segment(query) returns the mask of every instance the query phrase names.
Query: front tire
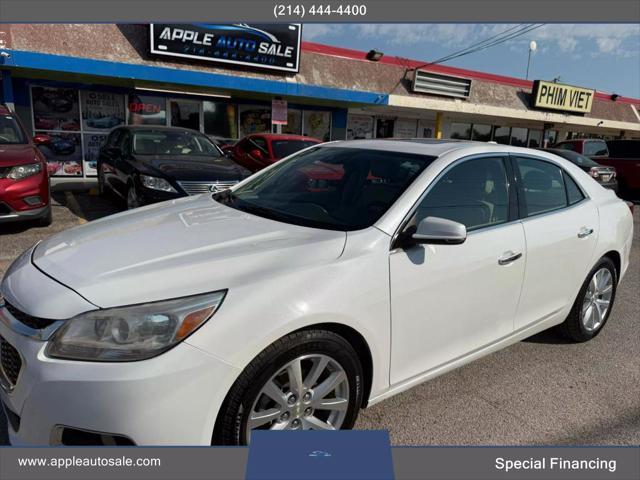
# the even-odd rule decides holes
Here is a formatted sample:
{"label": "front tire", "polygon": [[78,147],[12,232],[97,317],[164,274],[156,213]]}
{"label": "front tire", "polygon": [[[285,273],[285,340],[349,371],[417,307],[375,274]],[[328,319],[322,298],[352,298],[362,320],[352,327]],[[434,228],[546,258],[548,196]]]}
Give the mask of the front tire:
{"label": "front tire", "polygon": [[564,323],[560,325],[560,330],[563,335],[574,342],[584,342],[590,340],[598,335],[608,320],[614,303],[618,280],[616,267],[611,259],[604,256],[589,273],[578,295],[571,311]]}
{"label": "front tire", "polygon": [[289,430],[305,430],[309,429],[326,430],[351,429],[355,423],[363,398],[363,378],[362,367],[357,354],[351,345],[342,337],[332,332],[321,330],[307,330],[293,333],[281,338],[261,352],[244,370],[231,388],[219,412],[212,439],[212,445],[246,445],[250,442],[251,432],[256,429]]}

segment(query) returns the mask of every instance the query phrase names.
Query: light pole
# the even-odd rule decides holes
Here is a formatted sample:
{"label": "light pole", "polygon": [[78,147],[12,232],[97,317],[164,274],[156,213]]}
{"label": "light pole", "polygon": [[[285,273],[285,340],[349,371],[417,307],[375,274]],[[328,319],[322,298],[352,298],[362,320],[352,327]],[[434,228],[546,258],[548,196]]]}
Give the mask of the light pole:
{"label": "light pole", "polygon": [[530,66],[531,56],[532,52],[536,51],[537,47],[537,43],[533,40],[532,40],[529,45],[528,60],[527,64],[526,77],[527,81],[528,79]]}

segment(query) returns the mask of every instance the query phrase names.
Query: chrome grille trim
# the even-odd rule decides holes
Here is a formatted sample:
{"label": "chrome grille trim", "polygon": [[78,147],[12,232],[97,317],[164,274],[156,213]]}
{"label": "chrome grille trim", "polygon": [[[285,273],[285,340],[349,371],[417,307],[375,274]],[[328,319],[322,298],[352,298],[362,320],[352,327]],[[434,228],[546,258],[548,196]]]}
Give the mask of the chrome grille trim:
{"label": "chrome grille trim", "polygon": [[195,195],[205,193],[213,193],[231,188],[239,182],[237,181],[216,181],[212,182],[190,181],[177,181],[178,185],[189,195]]}

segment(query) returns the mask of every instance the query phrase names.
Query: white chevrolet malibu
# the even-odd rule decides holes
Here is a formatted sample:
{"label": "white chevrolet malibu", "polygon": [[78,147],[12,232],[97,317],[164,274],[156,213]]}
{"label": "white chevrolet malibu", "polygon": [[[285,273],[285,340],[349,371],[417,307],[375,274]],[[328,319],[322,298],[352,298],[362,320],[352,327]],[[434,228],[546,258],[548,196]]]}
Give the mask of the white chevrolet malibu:
{"label": "white chevrolet malibu", "polygon": [[175,200],[112,216],[60,233],[26,251],[9,268],[1,284],[0,322],[2,403],[9,420],[9,434],[12,444],[247,444],[254,429],[348,429],[354,425],[358,410],[555,325],[574,342],[590,340],[601,331],[610,314],[618,285],[627,270],[632,238],[632,215],[627,205],[570,162],[542,151],[470,142],[378,140],[329,143],[307,149],[269,167],[225,192]]}

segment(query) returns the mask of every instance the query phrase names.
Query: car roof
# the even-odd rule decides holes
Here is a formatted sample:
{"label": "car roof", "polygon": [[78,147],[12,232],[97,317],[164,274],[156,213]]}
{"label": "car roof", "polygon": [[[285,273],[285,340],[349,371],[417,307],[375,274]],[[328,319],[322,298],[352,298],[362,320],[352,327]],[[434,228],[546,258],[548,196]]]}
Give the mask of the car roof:
{"label": "car roof", "polygon": [[504,151],[504,147],[510,148],[506,145],[500,145],[466,140],[444,139],[426,139],[422,138],[404,139],[370,139],[343,141],[332,142],[322,145],[326,147],[358,148],[374,150],[393,151],[407,153],[414,153],[435,156],[440,156],[448,152],[465,148],[483,146],[491,146],[500,147],[500,151]]}
{"label": "car roof", "polygon": [[119,128],[133,131],[140,130],[156,130],[169,131],[182,132],[195,133],[199,134],[202,133],[196,130],[182,127],[167,126],[147,125],[122,125],[114,128],[114,130]]}
{"label": "car roof", "polygon": [[262,137],[271,140],[284,140],[305,141],[309,141],[321,143],[322,141],[316,138],[302,135],[288,134],[261,133],[256,133],[254,134],[249,134],[244,138],[258,137]]}

